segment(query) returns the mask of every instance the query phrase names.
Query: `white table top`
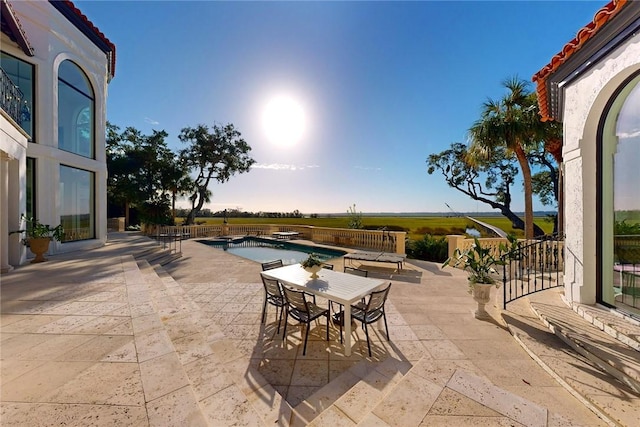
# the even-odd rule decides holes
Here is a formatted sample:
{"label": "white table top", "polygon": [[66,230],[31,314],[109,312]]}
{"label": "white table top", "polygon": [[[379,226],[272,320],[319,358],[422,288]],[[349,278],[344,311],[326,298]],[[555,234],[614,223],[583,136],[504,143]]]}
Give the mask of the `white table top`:
{"label": "white table top", "polygon": [[388,283],[384,279],[368,278],[322,268],[318,273],[318,279],[310,279],[311,274],[302,268],[300,264],[294,264],[261,272],[265,277],[278,280],[284,284],[289,285],[346,305],[355,303],[375,289]]}

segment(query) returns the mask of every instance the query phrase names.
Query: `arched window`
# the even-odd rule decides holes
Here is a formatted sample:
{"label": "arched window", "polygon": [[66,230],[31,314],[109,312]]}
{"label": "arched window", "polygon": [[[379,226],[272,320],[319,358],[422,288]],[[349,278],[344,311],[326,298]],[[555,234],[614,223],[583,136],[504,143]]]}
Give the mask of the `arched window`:
{"label": "arched window", "polygon": [[95,153],[94,144],[94,115],[95,103],[93,90],[85,73],[75,64],[66,59],[60,64],[58,72],[58,147],[62,150],[68,151],[89,158],[94,158]]}
{"label": "arched window", "polygon": [[639,188],[640,182],[640,74],[630,81],[624,85],[613,100],[606,116],[602,135],[601,158],[601,212],[602,234],[601,248],[602,258],[601,288],[602,302],[636,314],[640,313],[640,192]]}

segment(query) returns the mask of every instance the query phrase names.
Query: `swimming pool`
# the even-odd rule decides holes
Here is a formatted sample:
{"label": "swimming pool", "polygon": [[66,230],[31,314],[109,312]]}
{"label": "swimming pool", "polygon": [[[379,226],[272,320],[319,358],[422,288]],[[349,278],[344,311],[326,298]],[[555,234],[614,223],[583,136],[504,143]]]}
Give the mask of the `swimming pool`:
{"label": "swimming pool", "polygon": [[198,240],[198,242],[226,251],[235,255],[261,263],[278,259],[282,259],[285,265],[299,263],[306,259],[310,253],[314,253],[318,258],[325,262],[331,259],[340,257],[348,253],[344,251],[319,247],[315,247],[289,242],[277,241],[255,237],[242,237],[242,238],[230,240]]}

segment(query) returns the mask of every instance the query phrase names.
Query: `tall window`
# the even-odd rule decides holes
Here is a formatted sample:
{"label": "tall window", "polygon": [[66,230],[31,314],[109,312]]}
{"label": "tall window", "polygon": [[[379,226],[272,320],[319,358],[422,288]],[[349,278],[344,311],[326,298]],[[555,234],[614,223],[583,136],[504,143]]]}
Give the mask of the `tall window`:
{"label": "tall window", "polygon": [[640,180],[640,106],[640,74],[624,86],[613,102],[607,114],[603,131],[601,164],[602,168],[601,196],[602,200],[602,275],[601,279],[602,299],[606,303],[636,314],[640,314],[640,194],[638,187]]}
{"label": "tall window", "polygon": [[86,75],[78,66],[69,60],[65,60],[60,64],[58,76],[58,147],[62,150],[68,151],[85,157],[94,158],[94,93]]}
{"label": "tall window", "polygon": [[37,218],[35,199],[36,201],[36,159],[34,158],[27,157],[26,162],[26,216],[29,218]]}
{"label": "tall window", "polygon": [[22,93],[23,97],[19,110],[19,123],[23,130],[29,134],[34,141],[34,131],[33,126],[34,120],[33,116],[34,96],[34,66],[17,58],[2,52],[0,55],[0,66],[8,76],[14,85],[18,87]]}
{"label": "tall window", "polygon": [[60,165],[60,181],[61,213],[60,223],[64,226],[64,242],[90,239],[95,238],[95,232],[94,173],[87,171],[63,165]]}

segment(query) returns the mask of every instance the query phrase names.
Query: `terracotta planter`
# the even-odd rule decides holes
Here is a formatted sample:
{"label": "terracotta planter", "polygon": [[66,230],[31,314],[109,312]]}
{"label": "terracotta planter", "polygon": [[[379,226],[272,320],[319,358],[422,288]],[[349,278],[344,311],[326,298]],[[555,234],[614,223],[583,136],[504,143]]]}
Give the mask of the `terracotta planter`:
{"label": "terracotta planter", "polygon": [[495,286],[494,284],[490,284],[474,283],[473,285],[472,294],[474,299],[477,303],[477,308],[474,314],[476,319],[486,319],[490,318],[490,317],[485,308],[486,304],[490,301],[490,294],[491,288]]}
{"label": "terracotta planter", "polygon": [[31,252],[36,256],[30,263],[38,263],[46,261],[44,255],[48,250],[51,239],[47,237],[48,238],[33,238],[29,239],[29,245]]}

